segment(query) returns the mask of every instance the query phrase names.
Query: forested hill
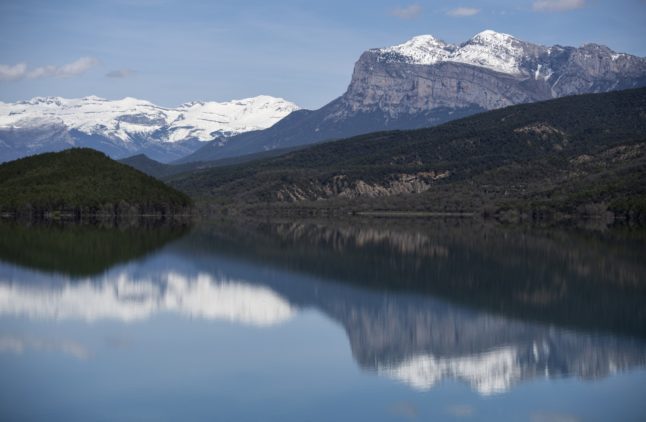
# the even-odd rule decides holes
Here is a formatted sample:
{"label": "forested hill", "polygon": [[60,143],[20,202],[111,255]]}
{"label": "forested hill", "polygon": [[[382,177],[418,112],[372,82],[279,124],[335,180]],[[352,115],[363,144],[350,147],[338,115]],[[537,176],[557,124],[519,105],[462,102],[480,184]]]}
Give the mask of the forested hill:
{"label": "forested hill", "polygon": [[76,216],[101,214],[106,215],[118,215],[122,214],[137,215],[147,214],[164,215],[184,213],[190,208],[192,201],[188,196],[141,172],[111,159],[104,154],[88,148],[75,148],[59,152],[42,154],[24,158],[0,165],[0,212],[6,215],[21,215],[40,216],[51,213],[59,213],[72,214]]}
{"label": "forested hill", "polygon": [[375,133],[300,150],[277,157],[234,166],[210,169],[178,177],[169,183],[216,209],[255,210],[295,208],[320,209],[430,211],[499,211],[509,209],[528,211],[589,212],[643,213],[646,209],[646,121],[646,88],[607,93],[572,96],[544,102],[520,105],[484,113],[428,129]]}

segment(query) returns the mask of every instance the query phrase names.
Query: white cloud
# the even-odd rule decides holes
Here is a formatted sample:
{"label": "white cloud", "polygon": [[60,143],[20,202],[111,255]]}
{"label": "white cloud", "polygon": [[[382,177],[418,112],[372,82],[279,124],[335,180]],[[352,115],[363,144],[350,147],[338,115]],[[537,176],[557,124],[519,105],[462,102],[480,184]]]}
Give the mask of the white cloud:
{"label": "white cloud", "polygon": [[56,75],[57,67],[53,65],[45,65],[47,66],[38,67],[27,72],[26,75],[29,79],[34,79]]}
{"label": "white cloud", "polygon": [[545,12],[554,12],[567,11],[581,8],[585,6],[586,0],[534,0],[532,7],[534,11]]}
{"label": "white cloud", "polygon": [[57,76],[61,77],[65,77],[74,76],[85,72],[99,63],[97,59],[90,57],[83,57],[71,63],[61,66],[58,70]]}
{"label": "white cloud", "polygon": [[403,7],[398,7],[392,10],[391,15],[395,16],[402,19],[413,19],[419,16],[422,12],[422,7],[418,4],[413,4]]}
{"label": "white cloud", "polygon": [[447,13],[447,15],[458,17],[466,17],[475,15],[479,13],[480,9],[469,7],[459,7],[449,10]]}
{"label": "white cloud", "polygon": [[36,68],[27,73],[27,77],[31,79],[53,76],[56,77],[65,78],[75,76],[83,73],[98,64],[98,60],[91,57],[82,57],[73,62],[60,66],[49,65]]}
{"label": "white cloud", "polygon": [[29,69],[25,63],[19,63],[15,65],[4,65],[0,64],[0,80],[16,80],[24,78],[35,79],[46,77],[54,77],[65,78],[75,76],[83,73],[100,63],[97,59],[90,57],[82,57],[73,62],[59,66],[53,65],[47,65]]}
{"label": "white cloud", "polygon": [[19,79],[25,76],[27,69],[26,63],[19,63],[15,65],[6,65],[0,64],[0,80],[14,80]]}
{"label": "white cloud", "polygon": [[131,69],[123,68],[125,69],[120,69],[111,71],[106,74],[106,77],[111,78],[125,78],[136,75],[136,71],[135,71]]}

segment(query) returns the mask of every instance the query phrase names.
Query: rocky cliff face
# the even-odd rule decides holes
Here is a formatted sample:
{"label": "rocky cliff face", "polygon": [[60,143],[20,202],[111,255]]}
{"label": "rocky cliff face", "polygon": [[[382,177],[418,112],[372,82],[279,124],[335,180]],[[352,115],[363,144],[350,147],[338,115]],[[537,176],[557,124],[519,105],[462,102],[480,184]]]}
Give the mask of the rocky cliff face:
{"label": "rocky cliff face", "polygon": [[450,171],[437,172],[432,170],[414,173],[402,173],[390,175],[384,182],[369,182],[359,179],[353,179],[343,174],[335,176],[323,183],[312,181],[303,188],[284,183],[276,192],[276,199],[280,202],[297,202],[307,200],[314,201],[336,197],[345,198],[370,197],[379,197],[410,193],[420,193],[430,189],[435,181],[449,177]]}
{"label": "rocky cliff face", "polygon": [[569,95],[631,88],[646,85],[646,59],[617,53],[604,46],[589,43],[580,48],[555,46],[547,47],[521,41],[507,34],[485,31],[459,46],[447,44],[430,36],[417,37],[401,45],[386,48],[369,50],[362,55],[356,65],[351,83],[343,99],[349,111],[354,112],[380,109],[392,116],[409,113],[418,113],[441,107],[455,108],[474,107],[493,109],[515,104],[538,101]]}
{"label": "rocky cliff face", "polygon": [[548,47],[521,41],[509,35],[486,30],[460,45],[449,44],[429,35],[416,37],[402,44],[384,48],[371,49],[362,54],[355,66],[351,82],[345,94],[318,110],[306,113],[300,112],[268,129],[236,136],[226,145],[208,144],[180,162],[209,160],[247,154],[269,149],[292,147],[382,130],[407,129],[432,126],[479,112],[522,103],[535,102],[568,95],[604,92],[646,86],[646,59],[613,51],[604,45],[588,44],[579,48],[556,46]]}

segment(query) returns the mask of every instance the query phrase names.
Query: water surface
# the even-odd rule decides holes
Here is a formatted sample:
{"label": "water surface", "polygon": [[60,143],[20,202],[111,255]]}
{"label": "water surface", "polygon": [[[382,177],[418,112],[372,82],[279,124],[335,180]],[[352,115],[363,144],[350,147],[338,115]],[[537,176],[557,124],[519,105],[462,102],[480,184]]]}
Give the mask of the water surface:
{"label": "water surface", "polygon": [[284,222],[219,222],[190,227],[153,226],[121,228],[0,225],[0,420],[512,420],[516,421],[641,420],[646,411],[646,290],[645,233],[629,228],[606,230],[505,227],[462,220],[371,220]]}

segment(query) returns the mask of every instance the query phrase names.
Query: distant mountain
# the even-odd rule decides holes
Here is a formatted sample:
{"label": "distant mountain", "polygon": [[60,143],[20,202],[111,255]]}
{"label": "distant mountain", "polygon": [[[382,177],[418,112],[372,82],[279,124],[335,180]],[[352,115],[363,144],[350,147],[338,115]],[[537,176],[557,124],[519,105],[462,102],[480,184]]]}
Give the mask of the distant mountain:
{"label": "distant mountain", "polygon": [[133,156],[118,160],[119,162],[130,166],[142,172],[161,180],[165,180],[173,177],[179,174],[193,172],[211,168],[227,166],[279,156],[299,149],[305,148],[308,146],[300,146],[295,148],[275,149],[261,152],[209,161],[197,161],[182,163],[164,163],[154,160],[143,154],[138,154]]}
{"label": "distant mountain", "polygon": [[226,144],[210,143],[179,162],[205,161],[260,151],[344,138],[374,131],[428,127],[479,112],[517,104],[539,101],[575,94],[596,93],[646,86],[646,59],[613,51],[602,45],[587,44],[579,48],[556,46],[548,47],[521,41],[509,35],[486,30],[460,45],[448,44],[430,35],[418,36],[400,45],[368,50],[362,54],[355,66],[351,82],[345,94],[316,111],[299,110],[268,129],[245,133],[234,137]]}
{"label": "distant mountain", "polygon": [[[119,160],[120,163],[125,164],[151,176],[160,179],[170,174],[173,174],[173,169],[186,168],[191,169],[191,164],[198,164],[196,163],[192,163],[181,165],[175,165],[162,163],[150,158],[144,154],[139,154]],[[175,173],[180,173],[183,171],[179,170]]]}
{"label": "distant mountain", "polygon": [[44,153],[0,164],[0,215],[34,217],[39,218],[54,213],[74,217],[95,216],[99,215],[109,217],[128,215],[134,216],[145,215],[169,216],[189,212],[193,201],[184,194],[151,177],[123,164],[116,162],[100,152],[86,148],[74,148],[59,152]]}
{"label": "distant mountain", "polygon": [[160,161],[171,161],[194,151],[206,141],[215,141],[224,145],[231,136],[245,132],[267,128],[297,109],[296,105],[279,98],[263,96],[221,103],[213,102],[190,102],[175,108],[164,108],[143,100],[128,98],[113,101],[91,96],[79,99],[66,99],[58,97],[38,97],[31,100],[14,103],[0,103],[0,162],[48,151],[56,151],[72,147],[89,147],[104,152],[114,158],[122,158],[143,152]]}
{"label": "distant mountain", "polygon": [[255,213],[308,211],[343,212],[385,210],[496,212],[512,209],[530,213],[559,212],[583,214],[613,212],[646,216],[646,95],[646,87],[608,93],[571,96],[548,101],[507,107],[426,129],[372,133],[349,139],[317,145],[280,156],[233,166],[208,169],[170,179],[170,184],[197,198],[208,201],[213,209],[242,210]]}

